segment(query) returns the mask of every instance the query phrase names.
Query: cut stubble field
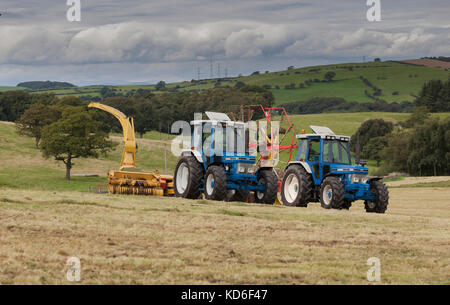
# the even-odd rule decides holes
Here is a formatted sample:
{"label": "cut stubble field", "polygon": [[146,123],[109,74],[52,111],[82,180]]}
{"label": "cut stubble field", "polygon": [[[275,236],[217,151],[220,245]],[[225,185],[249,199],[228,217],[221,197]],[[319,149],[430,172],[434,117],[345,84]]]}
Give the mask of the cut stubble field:
{"label": "cut stubble field", "polygon": [[73,255],[81,259],[81,284],[367,284],[367,258],[378,257],[381,262],[381,284],[450,284],[450,242],[448,233],[450,228],[449,188],[395,188],[390,190],[391,202],[386,214],[365,214],[362,202],[358,202],[348,211],[323,210],[315,202],[305,209],[240,203],[231,203],[169,198],[104,195],[65,191],[61,192],[0,188],[0,238],[1,284],[73,284],[66,280],[66,260]]}

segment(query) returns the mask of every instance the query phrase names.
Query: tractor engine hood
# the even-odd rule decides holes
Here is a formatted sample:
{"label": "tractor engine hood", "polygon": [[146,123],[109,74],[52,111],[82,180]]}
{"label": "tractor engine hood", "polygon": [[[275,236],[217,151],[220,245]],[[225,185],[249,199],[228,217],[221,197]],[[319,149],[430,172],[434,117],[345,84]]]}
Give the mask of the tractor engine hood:
{"label": "tractor engine hood", "polygon": [[329,171],[333,174],[360,174],[367,175],[368,173],[368,168],[366,167],[361,166],[357,165],[349,165],[344,164],[340,165],[332,165]]}

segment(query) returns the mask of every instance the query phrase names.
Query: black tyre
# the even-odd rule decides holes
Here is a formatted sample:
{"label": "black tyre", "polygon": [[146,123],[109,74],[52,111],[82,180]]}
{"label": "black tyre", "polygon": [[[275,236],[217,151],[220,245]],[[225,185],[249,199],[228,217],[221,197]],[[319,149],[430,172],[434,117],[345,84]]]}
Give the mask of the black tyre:
{"label": "black tyre", "polygon": [[281,194],[283,205],[289,206],[306,207],[310,201],[312,193],[313,185],[312,177],[306,172],[304,168],[300,166],[294,165],[287,169],[283,176],[281,190]]}
{"label": "black tyre", "polygon": [[349,210],[352,205],[352,201],[348,200],[349,199],[344,199],[344,204],[343,202],[342,209],[344,209]]}
{"label": "black tyre", "polygon": [[226,201],[233,202],[233,201],[238,202],[246,202],[248,199],[250,195],[250,191],[236,190],[228,190],[227,192]]}
{"label": "black tyre", "polygon": [[225,171],[223,167],[219,166],[211,165],[207,170],[205,174],[204,183],[204,193],[206,199],[213,200],[222,201],[226,199],[227,191],[227,180]]}
{"label": "black tyre", "polygon": [[192,156],[182,156],[179,160],[176,166],[174,177],[174,188],[175,196],[180,197],[191,199],[195,199],[199,198],[200,194],[199,188],[201,188],[203,175],[204,170],[202,164],[198,162],[196,158]]}
{"label": "black tyre", "polygon": [[258,184],[265,184],[265,191],[263,192],[255,191],[255,202],[257,203],[270,204],[274,204],[277,195],[278,187],[278,180],[276,174],[271,170],[262,170],[259,174],[258,180]]}
{"label": "black tyre", "polygon": [[389,193],[387,188],[385,184],[379,181],[372,181],[370,185],[370,189],[372,193],[374,193],[376,197],[376,201],[370,201],[366,200],[364,203],[366,212],[371,213],[384,213],[387,209],[388,204],[389,200]]}
{"label": "black tyre", "polygon": [[321,186],[320,194],[320,198],[321,206],[326,209],[334,208],[335,209],[342,209],[344,202],[344,186],[339,178],[331,176],[324,179]]}

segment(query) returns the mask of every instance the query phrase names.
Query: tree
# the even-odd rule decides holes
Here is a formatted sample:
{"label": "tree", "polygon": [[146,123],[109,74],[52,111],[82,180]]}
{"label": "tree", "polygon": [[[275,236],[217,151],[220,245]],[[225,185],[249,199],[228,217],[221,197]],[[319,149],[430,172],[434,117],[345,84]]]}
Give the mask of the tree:
{"label": "tree", "polygon": [[161,81],[156,84],[155,89],[158,91],[160,91],[166,88],[166,84],[165,82],[161,80]]}
{"label": "tree", "polygon": [[325,74],[324,79],[328,81],[329,82],[331,82],[336,75],[336,74],[337,73],[330,71]]}
{"label": "tree", "polygon": [[239,89],[240,89],[245,86],[245,83],[241,81],[237,81],[234,87],[234,88]]}
{"label": "tree", "polygon": [[407,172],[407,162],[409,154],[408,143],[410,135],[410,131],[402,131],[389,134],[386,138],[387,140],[387,145],[380,153],[381,158],[384,162],[381,168],[381,172],[385,174],[396,171],[401,172]]}
{"label": "tree", "polygon": [[394,126],[392,122],[388,122],[381,119],[373,119],[363,122],[357,131],[351,138],[350,144],[351,144],[352,151],[355,151],[356,140],[356,136],[359,132],[360,137],[360,141],[361,151],[363,151],[366,144],[373,138],[377,137],[384,136],[392,132]]}
{"label": "tree", "polygon": [[368,159],[375,160],[376,162],[376,166],[379,167],[382,159],[381,154],[382,150],[387,146],[387,139],[384,137],[374,137],[376,138],[371,138],[365,146],[362,152],[362,157]]}
{"label": "tree", "polygon": [[430,112],[446,112],[450,111],[450,77],[447,82],[443,82],[440,80],[432,80],[425,83],[422,88],[418,98],[415,101],[415,106],[423,106],[427,107]]}
{"label": "tree", "polygon": [[36,148],[39,148],[39,142],[41,138],[41,134],[43,127],[52,123],[58,120],[61,114],[58,110],[48,106],[40,104],[32,104],[16,122],[16,126],[18,134],[33,137],[35,138],[35,144]]}
{"label": "tree", "polygon": [[56,161],[62,161],[66,167],[66,179],[70,181],[70,172],[74,164],[73,160],[79,158],[86,158],[91,157],[98,158],[100,153],[105,154],[116,146],[112,141],[107,140],[107,134],[99,130],[100,122],[94,120],[89,113],[80,107],[73,111],[64,113],[61,119],[43,128],[42,133],[41,145],[40,147],[44,157],[47,158],[53,157]]}
{"label": "tree", "polygon": [[426,106],[419,106],[414,108],[413,112],[410,116],[403,124],[403,126],[408,128],[411,127],[422,124],[431,117]]}

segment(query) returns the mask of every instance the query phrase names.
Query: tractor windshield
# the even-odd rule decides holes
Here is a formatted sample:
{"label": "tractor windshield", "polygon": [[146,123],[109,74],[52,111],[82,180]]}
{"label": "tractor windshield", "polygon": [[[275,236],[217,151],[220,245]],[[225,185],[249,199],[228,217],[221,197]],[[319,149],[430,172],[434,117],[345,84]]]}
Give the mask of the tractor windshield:
{"label": "tractor windshield", "polygon": [[227,154],[243,154],[248,153],[248,139],[246,142],[246,133],[244,128],[225,126],[225,125],[221,128],[215,127],[214,132],[214,136],[211,137],[211,133],[207,134],[204,134],[203,141],[203,145],[207,148],[211,147],[211,140],[213,140],[213,144],[216,155],[220,151]]}
{"label": "tractor windshield", "polygon": [[331,163],[348,164],[352,164],[352,159],[350,151],[350,147],[349,142],[347,142],[336,140],[327,140],[329,139],[323,141],[323,162]]}

